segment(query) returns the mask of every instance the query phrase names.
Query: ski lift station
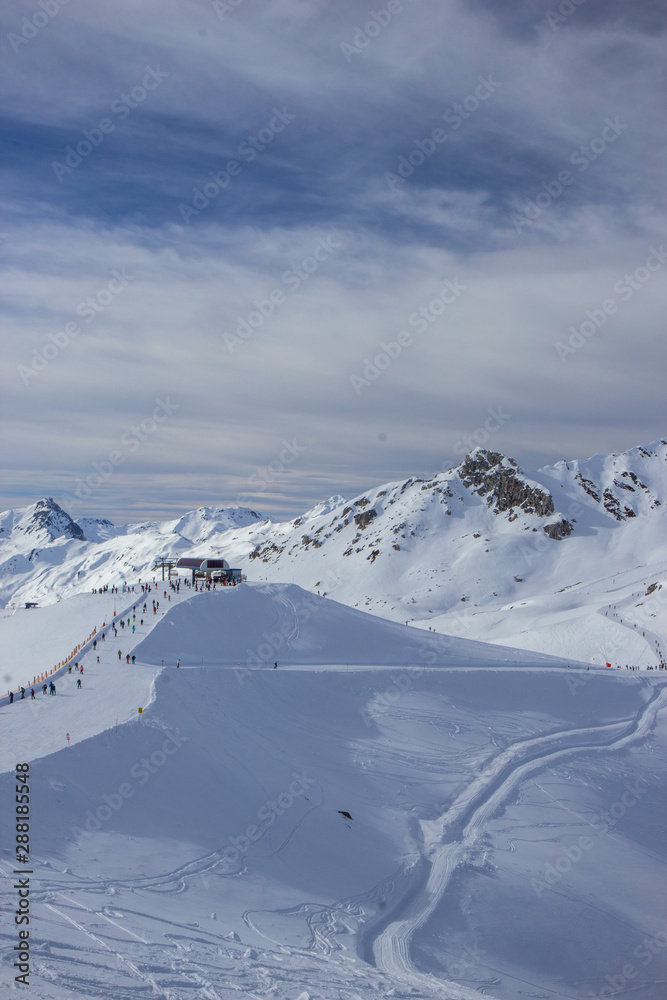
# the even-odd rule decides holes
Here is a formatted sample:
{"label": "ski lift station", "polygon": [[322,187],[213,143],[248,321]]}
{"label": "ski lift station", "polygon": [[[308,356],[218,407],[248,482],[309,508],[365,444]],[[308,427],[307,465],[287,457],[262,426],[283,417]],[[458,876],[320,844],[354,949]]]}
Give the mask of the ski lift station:
{"label": "ski lift station", "polygon": [[165,580],[165,571],[169,579],[173,576],[190,575],[193,583],[198,580],[202,580],[206,582],[216,582],[228,585],[239,583],[246,579],[240,568],[232,568],[226,560],[219,558],[205,558],[200,557],[184,557],[176,559],[165,558],[157,559],[154,568],[162,570],[162,579]]}

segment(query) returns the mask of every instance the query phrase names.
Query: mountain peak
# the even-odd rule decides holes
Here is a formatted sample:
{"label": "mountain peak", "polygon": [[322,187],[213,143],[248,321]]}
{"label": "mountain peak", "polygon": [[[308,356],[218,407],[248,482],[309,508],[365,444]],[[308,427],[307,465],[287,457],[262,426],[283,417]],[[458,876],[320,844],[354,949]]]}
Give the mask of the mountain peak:
{"label": "mountain peak", "polygon": [[493,508],[495,513],[501,513],[510,510],[515,518],[517,507],[523,514],[536,514],[540,516],[550,516],[554,511],[553,497],[536,483],[525,476],[514,459],[509,458],[499,453],[478,447],[465,457],[458,471],[459,477],[464,486],[485,499],[488,506]]}
{"label": "mountain peak", "polygon": [[13,526],[14,530],[29,535],[42,536],[41,541],[53,541],[57,538],[62,537],[84,541],[85,537],[83,530],[55,501],[51,496],[38,500],[34,505],[14,511],[17,516]]}

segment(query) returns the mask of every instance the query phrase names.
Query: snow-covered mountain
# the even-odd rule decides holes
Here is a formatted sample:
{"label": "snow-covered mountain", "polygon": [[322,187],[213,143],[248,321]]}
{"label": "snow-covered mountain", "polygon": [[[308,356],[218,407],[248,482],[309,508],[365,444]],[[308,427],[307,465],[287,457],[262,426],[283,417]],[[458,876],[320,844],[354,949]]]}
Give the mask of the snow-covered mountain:
{"label": "snow-covered mountain", "polygon": [[70,539],[83,540],[85,536],[81,527],[51,498],[44,498],[27,507],[6,511],[0,514],[0,541],[10,540],[20,546],[24,539],[30,548],[37,544],[48,544],[58,539]]}
{"label": "snow-covered mountain", "polygon": [[[222,556],[243,569],[251,580],[290,582],[397,621],[413,620],[446,632],[505,642],[499,622],[511,632],[513,645],[524,645],[514,633],[535,631],[536,621],[526,622],[526,608],[554,615],[567,600],[569,610],[590,603],[592,615],[613,586],[626,587],[619,599],[667,579],[667,442],[662,440],[621,453],[565,462],[526,475],[511,458],[478,447],[459,466],[427,480],[414,478],[375,487],[347,502],[337,495],[290,521],[275,523],[248,508],[202,507],[174,520],[116,527],[102,518],[74,521],[51,499],[0,515],[0,599],[4,605],[31,600],[47,603],[98,587],[151,577],[155,557],[174,555]],[[522,627],[507,623],[523,608]],[[538,647],[550,652],[550,639]]]}

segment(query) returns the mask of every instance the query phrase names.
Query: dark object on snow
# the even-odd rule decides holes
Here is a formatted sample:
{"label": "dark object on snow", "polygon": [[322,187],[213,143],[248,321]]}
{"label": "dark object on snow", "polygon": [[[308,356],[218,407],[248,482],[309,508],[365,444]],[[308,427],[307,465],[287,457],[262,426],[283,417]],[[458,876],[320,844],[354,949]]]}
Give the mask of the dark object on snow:
{"label": "dark object on snow", "polygon": [[543,526],[544,531],[548,537],[554,540],[561,540],[572,534],[573,526],[568,520],[564,519],[555,523]]}
{"label": "dark object on snow", "polygon": [[338,813],[348,819],[352,820],[352,818],[349,812],[340,810],[339,809]]}

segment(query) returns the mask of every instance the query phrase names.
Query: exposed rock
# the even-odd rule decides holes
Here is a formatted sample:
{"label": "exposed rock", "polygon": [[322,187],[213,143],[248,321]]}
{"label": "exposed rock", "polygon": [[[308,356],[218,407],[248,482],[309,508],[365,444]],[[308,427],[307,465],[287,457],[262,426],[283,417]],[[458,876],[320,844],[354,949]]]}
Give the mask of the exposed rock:
{"label": "exposed rock", "polygon": [[45,532],[51,541],[61,537],[85,541],[85,536],[81,527],[51,498],[45,498],[38,501],[34,506],[31,513],[17,525],[17,530],[27,535],[38,532]]}
{"label": "exposed rock", "polygon": [[537,486],[531,486],[521,475],[520,471],[513,460],[505,458],[499,453],[479,449],[465,458],[459,470],[459,476],[464,486],[481,496],[485,497],[488,506],[493,508],[495,514],[510,511],[510,519],[515,519],[519,512],[541,516],[549,516],[554,513],[554,504],[551,495]]}
{"label": "exposed rock", "polygon": [[600,501],[600,494],[592,481],[587,479],[582,476],[581,472],[577,472],[574,478],[579,483],[586,493],[598,502]]}
{"label": "exposed rock", "polygon": [[563,520],[550,524],[544,526],[543,529],[549,538],[556,540],[560,540],[571,535],[573,528],[572,524],[568,520],[564,519]]}
{"label": "exposed rock", "polygon": [[363,529],[374,520],[378,512],[374,509],[364,511],[355,515],[353,519],[359,528],[359,529]]}

